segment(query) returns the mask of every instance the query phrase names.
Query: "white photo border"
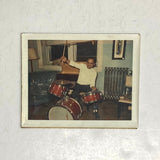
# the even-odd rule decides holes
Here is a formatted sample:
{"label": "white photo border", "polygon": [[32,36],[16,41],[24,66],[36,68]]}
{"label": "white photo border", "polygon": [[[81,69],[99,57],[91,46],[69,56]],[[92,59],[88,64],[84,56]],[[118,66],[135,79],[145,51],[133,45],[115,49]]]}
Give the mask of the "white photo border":
{"label": "white photo border", "polygon": [[[22,76],[21,88],[22,94],[22,98],[21,105],[22,103],[21,123],[21,127],[28,127],[35,128],[33,127],[44,128],[138,128],[139,118],[139,82],[140,50],[140,34],[54,34],[46,33],[48,34],[42,33],[22,33],[21,35],[22,49],[22,68],[21,72]],[[132,40],[133,42],[133,64],[132,85],[133,83],[132,92],[132,107],[132,116],[131,120],[80,120],[76,121],[70,120],[28,120],[28,53],[28,40],[64,40],[62,39],[67,40],[120,40]]]}

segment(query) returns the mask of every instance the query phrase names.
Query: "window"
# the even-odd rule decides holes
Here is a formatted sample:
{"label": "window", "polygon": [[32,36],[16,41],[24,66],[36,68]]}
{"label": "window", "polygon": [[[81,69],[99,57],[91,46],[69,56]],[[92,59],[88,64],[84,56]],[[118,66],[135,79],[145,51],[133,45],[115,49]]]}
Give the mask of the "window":
{"label": "window", "polygon": [[[52,45],[51,48],[50,57],[49,55],[50,61],[51,61],[59,59],[62,55],[63,57],[64,45]],[[68,58],[68,50],[66,46],[65,49],[64,56]]]}
{"label": "window", "polygon": [[[65,55],[69,60],[78,61],[86,61],[88,57],[96,58],[95,59],[96,63],[96,67],[95,68],[97,72],[102,71],[103,52],[103,41],[100,40],[96,41],[83,42],[83,43],[79,41],[76,42],[76,40],[71,40],[73,41],[69,42],[68,40],[68,44],[70,43],[70,45],[66,46],[65,51]],[[56,41],[43,41],[41,46],[41,41],[37,41],[38,51],[40,57],[39,62],[39,68],[45,70],[43,69],[50,70],[55,70],[60,71],[62,70],[61,65],[60,65],[55,61],[54,65],[53,66],[53,61],[60,58],[63,55],[64,45],[67,42],[65,41],[58,40]],[[71,42],[75,42],[72,44]]]}
{"label": "window", "polygon": [[96,62],[97,56],[97,42],[93,41],[92,42],[80,43],[77,44],[77,61],[87,61],[88,58],[94,58]]}

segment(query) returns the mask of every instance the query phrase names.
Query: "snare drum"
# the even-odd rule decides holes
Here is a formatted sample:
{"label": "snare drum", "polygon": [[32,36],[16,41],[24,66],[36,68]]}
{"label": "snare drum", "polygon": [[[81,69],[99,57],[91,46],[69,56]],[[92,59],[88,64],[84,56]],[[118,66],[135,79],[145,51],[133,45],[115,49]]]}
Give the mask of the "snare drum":
{"label": "snare drum", "polygon": [[82,100],[84,103],[89,104],[97,102],[102,99],[102,93],[99,91],[95,91],[93,92],[91,91],[82,95]]}
{"label": "snare drum", "polygon": [[69,98],[64,98],[61,100],[57,102],[57,104],[50,109],[48,115],[49,120],[78,120],[80,117],[82,113],[82,110],[80,105],[75,99],[71,98],[67,97]]}
{"label": "snare drum", "polygon": [[68,89],[64,86],[60,84],[57,84],[53,82],[50,86],[49,91],[50,93],[60,98],[64,96],[66,94],[67,90]]}

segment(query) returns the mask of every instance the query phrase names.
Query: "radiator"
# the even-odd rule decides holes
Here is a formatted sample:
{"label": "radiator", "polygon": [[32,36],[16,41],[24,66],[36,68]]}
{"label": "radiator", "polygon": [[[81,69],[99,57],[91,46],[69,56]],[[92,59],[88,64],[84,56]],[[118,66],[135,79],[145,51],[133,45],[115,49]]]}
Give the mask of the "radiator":
{"label": "radiator", "polygon": [[110,67],[106,67],[105,69],[104,86],[104,95],[106,99],[111,99],[118,100],[120,96],[124,95],[125,93],[125,78],[128,73],[128,68],[124,68]]}

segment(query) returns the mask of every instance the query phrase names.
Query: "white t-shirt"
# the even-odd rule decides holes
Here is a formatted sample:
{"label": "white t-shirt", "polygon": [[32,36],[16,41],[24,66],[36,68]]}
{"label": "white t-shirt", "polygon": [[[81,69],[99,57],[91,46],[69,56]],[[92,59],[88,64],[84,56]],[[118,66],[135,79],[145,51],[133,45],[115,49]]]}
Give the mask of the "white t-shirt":
{"label": "white t-shirt", "polygon": [[70,65],[79,69],[80,69],[79,75],[78,78],[77,83],[81,85],[90,85],[90,87],[96,86],[95,85],[95,84],[97,73],[93,68],[89,69],[88,69],[86,64],[81,63],[77,63],[73,61],[70,61],[69,65]]}

